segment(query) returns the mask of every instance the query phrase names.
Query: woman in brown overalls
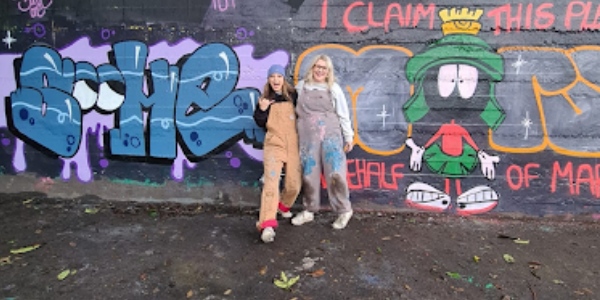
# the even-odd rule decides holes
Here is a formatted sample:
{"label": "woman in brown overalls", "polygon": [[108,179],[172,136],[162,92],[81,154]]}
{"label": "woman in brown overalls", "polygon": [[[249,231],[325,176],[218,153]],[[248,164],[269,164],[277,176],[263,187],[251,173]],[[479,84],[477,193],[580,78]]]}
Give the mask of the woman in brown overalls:
{"label": "woman in brown overalls", "polygon": [[[301,175],[295,107],[297,99],[297,94],[293,86],[286,81],[284,77],[285,71],[283,66],[273,64],[268,71],[268,81],[264,88],[263,93],[255,110],[254,117],[257,125],[266,129],[263,157],[264,171],[263,177],[264,183],[261,198],[261,203],[257,227],[261,233],[261,239],[266,243],[274,241],[275,229],[278,225],[276,217],[278,209],[284,217],[291,218],[290,208],[294,203],[300,191],[301,181]],[[285,167],[285,177],[284,188],[280,195],[281,170]]]}
{"label": "woman in brown overalls", "polygon": [[305,210],[296,215],[292,220],[292,224],[299,225],[313,221],[315,212],[320,210],[321,173],[322,169],[326,182],[329,201],[334,212],[338,214],[338,218],[333,224],[333,228],[338,229],[345,228],[353,213],[349,196],[349,190],[346,177],[347,173],[346,154],[353,149],[354,132],[351,126],[347,101],[340,86],[336,83],[331,59],[325,55],[320,55],[313,60],[305,77],[296,87],[299,96],[296,110],[298,117],[297,125],[300,147],[300,154],[303,171],[303,204]]}

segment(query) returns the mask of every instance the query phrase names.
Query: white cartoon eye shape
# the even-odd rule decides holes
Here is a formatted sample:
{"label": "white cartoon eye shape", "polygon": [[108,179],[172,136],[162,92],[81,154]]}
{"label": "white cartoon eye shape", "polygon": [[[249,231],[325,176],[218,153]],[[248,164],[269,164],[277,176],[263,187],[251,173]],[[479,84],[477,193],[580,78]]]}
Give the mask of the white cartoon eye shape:
{"label": "white cartoon eye shape", "polygon": [[72,93],[74,97],[80,104],[82,110],[88,110],[92,108],[96,103],[97,98],[99,94],[84,80],[79,80],[75,83],[74,88]]}
{"label": "white cartoon eye shape", "polygon": [[460,96],[464,99],[468,99],[472,97],[474,93],[477,86],[478,80],[478,69],[472,66],[462,64],[458,66],[458,89]]}
{"label": "white cartoon eye shape", "polygon": [[121,82],[112,81],[114,82],[104,82],[99,85],[98,98],[96,105],[101,109],[108,112],[112,112],[121,107],[125,100],[124,93],[117,90],[121,89],[114,88],[112,84],[118,84]]}
{"label": "white cartoon eye shape", "polygon": [[458,66],[453,64],[445,65],[440,67],[438,74],[438,85],[439,93],[441,97],[446,98],[450,96],[454,90],[458,80]]}

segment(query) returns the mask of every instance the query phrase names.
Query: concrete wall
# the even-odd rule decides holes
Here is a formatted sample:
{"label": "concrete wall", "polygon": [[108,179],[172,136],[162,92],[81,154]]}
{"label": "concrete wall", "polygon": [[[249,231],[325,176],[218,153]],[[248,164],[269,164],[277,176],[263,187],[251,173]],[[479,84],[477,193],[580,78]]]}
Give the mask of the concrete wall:
{"label": "concrete wall", "polygon": [[490,212],[533,215],[600,214],[600,111],[600,46],[600,4],[582,1],[508,1],[447,1],[423,3],[400,1],[286,0],[143,1],[139,0],[82,1],[78,0],[13,0],[0,3],[1,42],[0,47],[0,165],[0,185],[4,192],[39,191],[52,196],[73,197],[87,195],[126,200],[210,202],[236,206],[259,204],[263,131],[255,126],[251,115],[269,66],[274,63],[288,66],[290,80],[298,80],[313,56],[324,53],[331,56],[351,110],[357,145],[348,158],[349,179],[353,204],[358,209],[436,211],[466,215]]}

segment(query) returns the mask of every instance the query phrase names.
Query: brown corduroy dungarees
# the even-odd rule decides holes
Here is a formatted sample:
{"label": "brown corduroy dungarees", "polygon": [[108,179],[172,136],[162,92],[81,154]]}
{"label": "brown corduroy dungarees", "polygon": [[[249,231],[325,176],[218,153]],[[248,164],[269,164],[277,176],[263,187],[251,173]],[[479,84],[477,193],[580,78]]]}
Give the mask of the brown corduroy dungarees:
{"label": "brown corduroy dungarees", "polygon": [[[268,120],[266,126],[267,132],[265,137],[263,157],[264,155],[264,184],[262,192],[258,228],[275,227],[277,226],[276,218],[279,201],[285,206],[289,208],[293,205],[300,191],[301,185],[301,171],[298,142],[298,137],[296,127],[296,117],[294,104],[289,101],[271,103]],[[285,167],[284,187],[280,198],[279,187],[281,172],[283,167]]]}

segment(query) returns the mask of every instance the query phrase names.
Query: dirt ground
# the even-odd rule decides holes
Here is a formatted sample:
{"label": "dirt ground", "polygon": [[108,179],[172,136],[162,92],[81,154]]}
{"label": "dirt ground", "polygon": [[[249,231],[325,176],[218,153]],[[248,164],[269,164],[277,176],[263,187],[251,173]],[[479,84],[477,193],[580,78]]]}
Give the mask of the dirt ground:
{"label": "dirt ground", "polygon": [[550,219],[481,216],[468,218],[438,214],[386,213],[358,213],[345,230],[337,231],[330,228],[335,216],[327,212],[316,215],[315,222],[297,227],[282,219],[274,244],[262,244],[254,226],[257,216],[257,208],[239,209],[172,203],[157,204],[108,201],[96,198],[50,199],[41,194],[0,194],[0,299],[322,299],[600,299],[600,221],[588,218],[583,221],[565,217]]}

